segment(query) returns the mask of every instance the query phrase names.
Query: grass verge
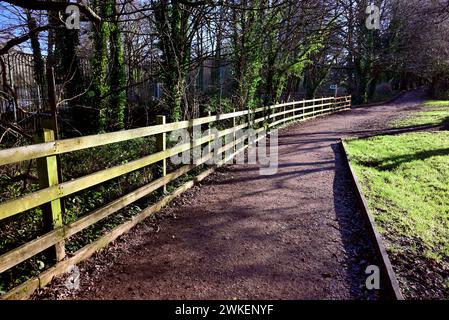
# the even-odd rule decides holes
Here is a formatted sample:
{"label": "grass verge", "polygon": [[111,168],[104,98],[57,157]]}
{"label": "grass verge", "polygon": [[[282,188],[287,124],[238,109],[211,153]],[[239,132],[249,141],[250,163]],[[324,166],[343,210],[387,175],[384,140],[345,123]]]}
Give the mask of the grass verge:
{"label": "grass verge", "polygon": [[408,298],[428,298],[449,299],[449,131],[413,133],[394,136],[381,136],[364,139],[348,140],[347,150],[356,173],[359,178],[371,212],[374,216],[378,230],[386,241],[386,245],[396,272],[398,273],[404,295]]}
{"label": "grass verge", "polygon": [[431,125],[442,125],[449,122],[449,100],[429,100],[423,104],[423,110],[413,113],[403,118],[398,119],[393,121],[392,125],[396,127],[424,126]]}

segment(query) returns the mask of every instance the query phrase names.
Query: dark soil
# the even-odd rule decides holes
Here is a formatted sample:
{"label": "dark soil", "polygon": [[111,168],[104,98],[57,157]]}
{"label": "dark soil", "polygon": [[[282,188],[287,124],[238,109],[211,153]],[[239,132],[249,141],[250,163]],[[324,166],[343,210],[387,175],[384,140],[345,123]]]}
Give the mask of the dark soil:
{"label": "dark soil", "polygon": [[155,219],[149,219],[112,244],[107,249],[81,264],[81,290],[70,292],[62,286],[63,279],[58,280],[34,297],[41,299],[375,299],[383,297],[382,292],[369,291],[365,289],[366,266],[378,263],[358,208],[339,142],[341,137],[370,135],[387,130],[388,121],[405,112],[415,111],[421,101],[422,92],[412,92],[404,95],[394,102],[387,105],[364,107],[290,126],[279,131],[279,172],[272,176],[260,176],[258,167],[247,165],[233,165],[220,170],[198,186],[187,192],[158,214]]}

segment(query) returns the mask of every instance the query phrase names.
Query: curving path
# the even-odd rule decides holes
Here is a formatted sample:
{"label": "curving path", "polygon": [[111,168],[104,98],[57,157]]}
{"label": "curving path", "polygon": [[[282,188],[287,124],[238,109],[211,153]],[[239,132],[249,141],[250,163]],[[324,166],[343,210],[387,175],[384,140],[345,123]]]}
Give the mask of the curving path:
{"label": "curving path", "polygon": [[406,94],[388,105],[359,108],[303,123],[295,124],[281,130],[279,134],[279,170],[275,176],[259,176],[257,167],[235,165],[221,170],[209,178],[200,186],[182,196],[162,212],[158,220],[145,222],[113,244],[105,251],[81,265],[81,290],[75,293],[65,292],[54,285],[40,294],[42,298],[109,299],[330,299],[379,298],[379,294],[363,290],[365,268],[376,261],[357,208],[347,168],[344,164],[339,143],[341,137],[372,134],[385,129],[388,120],[418,108],[422,93],[415,91]]}

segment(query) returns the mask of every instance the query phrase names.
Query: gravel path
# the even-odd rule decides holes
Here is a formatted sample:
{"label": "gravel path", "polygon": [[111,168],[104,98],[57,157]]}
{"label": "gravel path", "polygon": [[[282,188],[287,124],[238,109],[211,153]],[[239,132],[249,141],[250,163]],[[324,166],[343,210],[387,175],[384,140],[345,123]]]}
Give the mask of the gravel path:
{"label": "gravel path", "polygon": [[422,92],[416,91],[404,95],[391,104],[371,107],[364,107],[290,126],[279,131],[279,171],[274,176],[260,176],[257,167],[245,165],[230,166],[214,174],[201,185],[186,193],[161,212],[158,219],[142,223],[107,249],[81,265],[81,290],[69,293],[60,289],[56,283],[39,294],[36,298],[103,299],[373,299],[381,297],[380,293],[368,292],[363,287],[366,277],[364,270],[369,264],[376,264],[376,259],[356,205],[348,171],[344,164],[339,141],[341,137],[372,134],[386,129],[388,120],[416,109],[421,101]]}

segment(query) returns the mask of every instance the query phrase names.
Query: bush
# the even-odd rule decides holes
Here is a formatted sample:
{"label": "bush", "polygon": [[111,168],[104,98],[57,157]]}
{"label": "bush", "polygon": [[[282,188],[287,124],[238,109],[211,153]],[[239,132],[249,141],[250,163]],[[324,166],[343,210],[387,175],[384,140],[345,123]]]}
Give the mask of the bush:
{"label": "bush", "polygon": [[233,112],[233,106],[231,100],[228,98],[221,98],[218,96],[214,96],[209,99],[209,107],[212,114],[220,114]]}
{"label": "bush", "polygon": [[376,95],[379,96],[387,97],[392,95],[393,93],[393,91],[390,83],[387,83],[386,82],[379,84],[376,88]]}

